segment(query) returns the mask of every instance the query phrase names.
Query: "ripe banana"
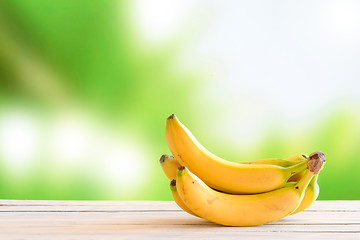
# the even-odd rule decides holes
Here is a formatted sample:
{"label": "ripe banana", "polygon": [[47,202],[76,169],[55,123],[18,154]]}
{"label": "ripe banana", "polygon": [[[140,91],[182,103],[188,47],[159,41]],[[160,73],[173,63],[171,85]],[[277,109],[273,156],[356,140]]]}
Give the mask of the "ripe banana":
{"label": "ripe banana", "polygon": [[185,204],[180,197],[177,191],[176,184],[176,180],[172,180],[170,184],[170,187],[173,198],[176,204],[182,209],[186,212],[192,215],[197,216],[197,215],[190,210]]}
{"label": "ripe banana", "polygon": [[319,186],[317,183],[318,178],[318,174],[316,175],[315,175],[309,184],[305,191],[305,195],[297,209],[292,213],[290,214],[295,214],[300,212],[311,206],[311,205],[317,198],[319,194]]}
{"label": "ripe banana", "polygon": [[176,178],[176,174],[177,170],[181,165],[179,163],[173,156],[169,155],[162,155],[160,159],[160,164],[166,176],[169,180],[172,180]]}
{"label": "ripe banana", "polygon": [[283,187],[290,177],[306,169],[307,160],[288,167],[283,167],[275,165],[255,164],[241,164],[224,160],[211,153],[201,145],[191,133],[177,118],[174,114],[167,119],[166,128],[166,140],[170,150],[181,165],[185,166],[209,186],[213,188],[224,192],[236,194],[249,194],[266,192]]}
{"label": "ripe banana", "polygon": [[[292,214],[295,214],[304,210],[310,206],[317,198],[319,194],[319,187],[317,183],[318,178],[318,174],[313,177],[313,178],[306,189],[304,197],[298,207]],[[296,182],[300,180],[305,174],[307,172],[303,171],[291,177],[288,181],[291,182]],[[320,172],[322,169],[321,167]],[[312,157],[312,155],[309,156]],[[324,166],[325,162],[323,165]]]}
{"label": "ripe banana", "polygon": [[287,216],[296,210],[300,203],[304,195],[305,190],[313,177],[318,173],[325,161],[324,153],[318,152],[313,154],[307,163],[307,167],[306,174],[302,177],[298,183],[287,183],[284,187],[269,192],[249,195],[236,195],[219,192],[210,188],[206,184],[184,167],[180,167],[177,173],[176,185],[178,193],[183,201],[190,210],[199,216],[210,221],[223,225],[230,226],[255,226],[279,220]]}

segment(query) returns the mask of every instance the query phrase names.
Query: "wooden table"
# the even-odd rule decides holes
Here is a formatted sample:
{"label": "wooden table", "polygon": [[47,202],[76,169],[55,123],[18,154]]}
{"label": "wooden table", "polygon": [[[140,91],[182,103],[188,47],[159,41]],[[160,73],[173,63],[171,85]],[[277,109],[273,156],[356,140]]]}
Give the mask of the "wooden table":
{"label": "wooden table", "polygon": [[307,210],[301,213],[287,217],[277,222],[255,227],[224,227],[190,215],[184,212],[176,206],[174,202],[166,201],[134,201],[130,202],[114,201],[48,201],[0,200],[0,239],[99,239],[103,240],[110,239],[189,239],[193,238],[200,239],[309,239],[317,240],[322,239],[360,239],[360,201],[317,201]]}

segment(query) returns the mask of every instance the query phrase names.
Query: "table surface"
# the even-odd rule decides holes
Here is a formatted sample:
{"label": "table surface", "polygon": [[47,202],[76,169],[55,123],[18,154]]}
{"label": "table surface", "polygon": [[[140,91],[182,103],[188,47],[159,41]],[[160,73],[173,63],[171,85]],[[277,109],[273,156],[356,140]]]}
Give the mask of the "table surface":
{"label": "table surface", "polygon": [[175,239],[180,238],[193,239],[306,239],[360,239],[360,201],[317,201],[308,209],[298,214],[287,217],[277,222],[255,227],[224,227],[190,215],[183,211],[173,201],[41,201],[19,200],[0,200],[0,239],[99,239],[103,240],[110,239]]}

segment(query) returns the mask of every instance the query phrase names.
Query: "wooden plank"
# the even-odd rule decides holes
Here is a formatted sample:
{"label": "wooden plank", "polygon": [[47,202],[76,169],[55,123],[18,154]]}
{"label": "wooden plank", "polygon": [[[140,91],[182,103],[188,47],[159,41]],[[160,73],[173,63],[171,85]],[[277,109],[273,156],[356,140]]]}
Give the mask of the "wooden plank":
{"label": "wooden plank", "polygon": [[[178,211],[182,210],[172,201],[96,201],[34,201],[4,200],[0,200],[0,212],[17,211],[90,211],[96,211],[98,212],[105,211]],[[360,211],[360,201],[316,201],[310,208],[304,211]]]}
{"label": "wooden plank", "polygon": [[[29,205],[36,206],[56,206],[60,205],[64,206],[110,206],[108,205],[115,206],[147,206],[151,207],[153,206],[164,207],[173,205],[173,201],[74,201],[42,200],[0,200],[0,206],[6,206],[10,205],[15,206],[25,206]],[[309,209],[320,209],[327,208],[343,210],[348,210],[355,209],[360,210],[360,201],[352,200],[345,201],[315,201]]]}
{"label": "wooden plank", "polygon": [[206,226],[202,228],[196,227],[181,227],[181,226],[169,228],[152,226],[126,226],[122,227],[114,226],[95,226],[89,225],[87,226],[65,226],[57,228],[53,227],[52,228],[36,227],[9,229],[0,233],[2,237],[7,236],[20,236],[28,238],[30,236],[67,236],[72,238],[87,236],[96,239],[107,239],[107,236],[118,236],[119,239],[126,237],[135,237],[138,239],[159,238],[175,239],[182,238],[205,238],[216,239],[247,237],[255,237],[255,239],[265,239],[263,238],[257,238],[260,236],[272,239],[273,238],[278,239],[284,236],[293,239],[300,236],[302,237],[306,236],[321,239],[325,236],[334,239],[334,234],[343,239],[349,236],[351,236],[353,240],[360,236],[359,231],[349,229],[345,231],[341,229],[342,225],[337,229],[330,230],[324,229],[313,229],[307,230],[302,229],[298,230],[267,229],[258,229],[246,230],[245,228],[223,227]]}
{"label": "wooden plank", "polygon": [[161,211],[178,212],[183,210],[177,206],[169,206],[165,207],[153,206],[149,207],[145,206],[114,206],[109,205],[109,206],[104,205],[102,206],[77,206],[72,205],[68,206],[64,205],[65,206],[56,206],[0,206],[0,212],[163,212]]}
{"label": "wooden plank", "polygon": [[29,230],[44,231],[44,232],[55,229],[65,231],[75,231],[73,232],[82,231],[91,231],[95,232],[102,231],[121,231],[134,230],[146,232],[161,229],[174,229],[174,231],[184,231],[180,229],[193,229],[190,231],[202,231],[205,227],[207,232],[216,232],[220,231],[235,232],[341,232],[360,233],[360,224],[356,225],[352,224],[330,224],[332,225],[325,224],[309,225],[305,224],[303,225],[297,224],[293,225],[269,224],[253,227],[226,227],[212,223],[200,224],[192,224],[188,222],[173,224],[158,224],[155,222],[149,222],[145,224],[134,224],[133,222],[127,223],[120,223],[113,221],[88,221],[84,220],[80,221],[69,219],[66,221],[35,221],[31,222],[27,221],[11,222],[5,224],[1,224],[0,228],[0,232],[11,232],[14,230]]}
{"label": "wooden plank", "polygon": [[190,215],[179,209],[173,201],[157,202],[149,202],[83,201],[32,201],[0,200],[0,239],[110,239],[174,239],[185,238],[208,239],[238,239],[242,237],[248,239],[303,239],[307,238],[326,239],[360,239],[360,201],[318,201],[307,211],[287,217],[277,222],[255,227],[224,227]]}
{"label": "wooden plank", "polygon": [[286,233],[281,232],[271,233],[265,233],[261,232],[255,233],[251,232],[237,233],[226,233],[228,232],[215,233],[199,232],[201,233],[185,232],[174,232],[170,229],[169,231],[164,231],[160,233],[145,233],[137,232],[127,233],[105,232],[94,234],[96,233],[65,233],[61,232],[41,233],[34,232],[32,233],[26,233],[26,235],[12,234],[3,234],[1,239],[12,240],[24,239],[29,240],[46,240],[50,239],[55,240],[93,240],[97,239],[106,240],[132,239],[136,240],[143,239],[196,239],[210,239],[208,240],[217,239],[235,239],[233,240],[246,239],[252,240],[261,239],[275,239],[279,240],[284,239],[300,240],[309,239],[316,237],[317,240],[328,240],[332,239],[351,240],[355,240],[359,239],[359,234],[355,233],[346,233],[348,234],[340,233]]}
{"label": "wooden plank", "polygon": [[360,201],[353,200],[350,200],[346,201],[316,201],[307,209],[304,211],[339,211],[344,210],[344,211],[348,210],[353,211],[360,211]]}
{"label": "wooden plank", "polygon": [[[120,213],[114,212],[107,212],[103,213],[99,212],[4,212],[0,214],[0,224],[3,225],[13,222],[17,223],[23,221],[28,222],[39,221],[48,222],[65,221],[70,220],[74,221],[97,222],[104,222],[115,224],[127,224],[144,225],[148,224],[155,225],[173,225],[182,224],[184,225],[209,224],[208,221],[195,217],[184,212],[124,212]],[[301,213],[287,217],[276,222],[270,223],[270,225],[317,225],[342,224],[347,225],[351,224],[356,225],[360,224],[360,212],[340,212],[321,214],[314,212],[310,212],[308,213]]]}
{"label": "wooden plank", "polygon": [[0,200],[0,206],[123,206],[127,207],[135,206],[148,207],[150,208],[159,207],[161,208],[169,206],[174,206],[174,201],[74,201],[44,200]]}
{"label": "wooden plank", "polygon": [[[88,214],[79,218],[79,214],[61,214],[60,218],[55,216],[60,214],[48,214],[41,214],[41,218],[31,219],[25,217],[9,218],[8,221],[1,221],[0,228],[0,234],[9,234],[19,232],[55,232],[72,232],[77,233],[92,232],[96,233],[103,232],[138,232],[147,233],[168,231],[183,232],[189,231],[194,233],[198,232],[200,233],[206,231],[207,233],[214,232],[239,233],[250,232],[300,232],[323,233],[360,233],[360,224],[348,223],[347,224],[341,223],[327,224],[323,222],[317,222],[313,224],[304,223],[303,225],[297,222],[284,224],[279,223],[275,223],[254,227],[226,227],[211,223],[205,220],[196,218],[185,214],[176,214],[172,216],[163,216],[163,214],[158,214],[158,217],[153,214],[147,214],[150,216],[144,217],[140,214],[134,214],[113,218],[106,217],[106,215],[99,217],[98,215],[91,217]],[[282,220],[283,223],[287,220]]]}
{"label": "wooden plank", "polygon": [[109,233],[114,232],[119,234],[128,233],[133,233],[135,232],[145,234],[151,234],[158,233],[158,235],[168,231],[180,233],[194,233],[195,235],[199,235],[204,232],[217,234],[218,233],[236,234],[251,233],[312,233],[316,234],[323,233],[329,233],[360,234],[359,228],[352,226],[342,226],[338,225],[331,228],[325,227],[313,226],[308,229],[303,228],[300,226],[293,226],[289,227],[281,226],[277,228],[255,228],[250,229],[237,227],[231,227],[227,228],[223,227],[205,226],[186,226],[178,225],[180,226],[162,227],[149,225],[143,226],[124,225],[120,226],[116,225],[76,225],[70,225],[54,226],[40,225],[37,226],[33,225],[28,225],[10,226],[5,229],[0,228],[0,236],[19,233],[54,233],[58,234],[60,233],[67,234],[74,233],[74,235],[84,233],[94,233],[92,234]]}

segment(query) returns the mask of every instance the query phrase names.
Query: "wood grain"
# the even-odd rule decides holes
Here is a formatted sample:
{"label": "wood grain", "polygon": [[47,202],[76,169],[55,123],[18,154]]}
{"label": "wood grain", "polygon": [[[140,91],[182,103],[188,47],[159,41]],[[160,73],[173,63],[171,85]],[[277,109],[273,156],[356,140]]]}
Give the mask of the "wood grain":
{"label": "wood grain", "polygon": [[277,222],[255,227],[224,227],[193,216],[184,212],[172,201],[43,201],[0,200],[0,239],[116,239],[177,239],[182,238],[213,239],[303,239],[311,237],[318,239],[360,239],[360,201],[317,201],[308,209],[298,214],[287,217]]}

